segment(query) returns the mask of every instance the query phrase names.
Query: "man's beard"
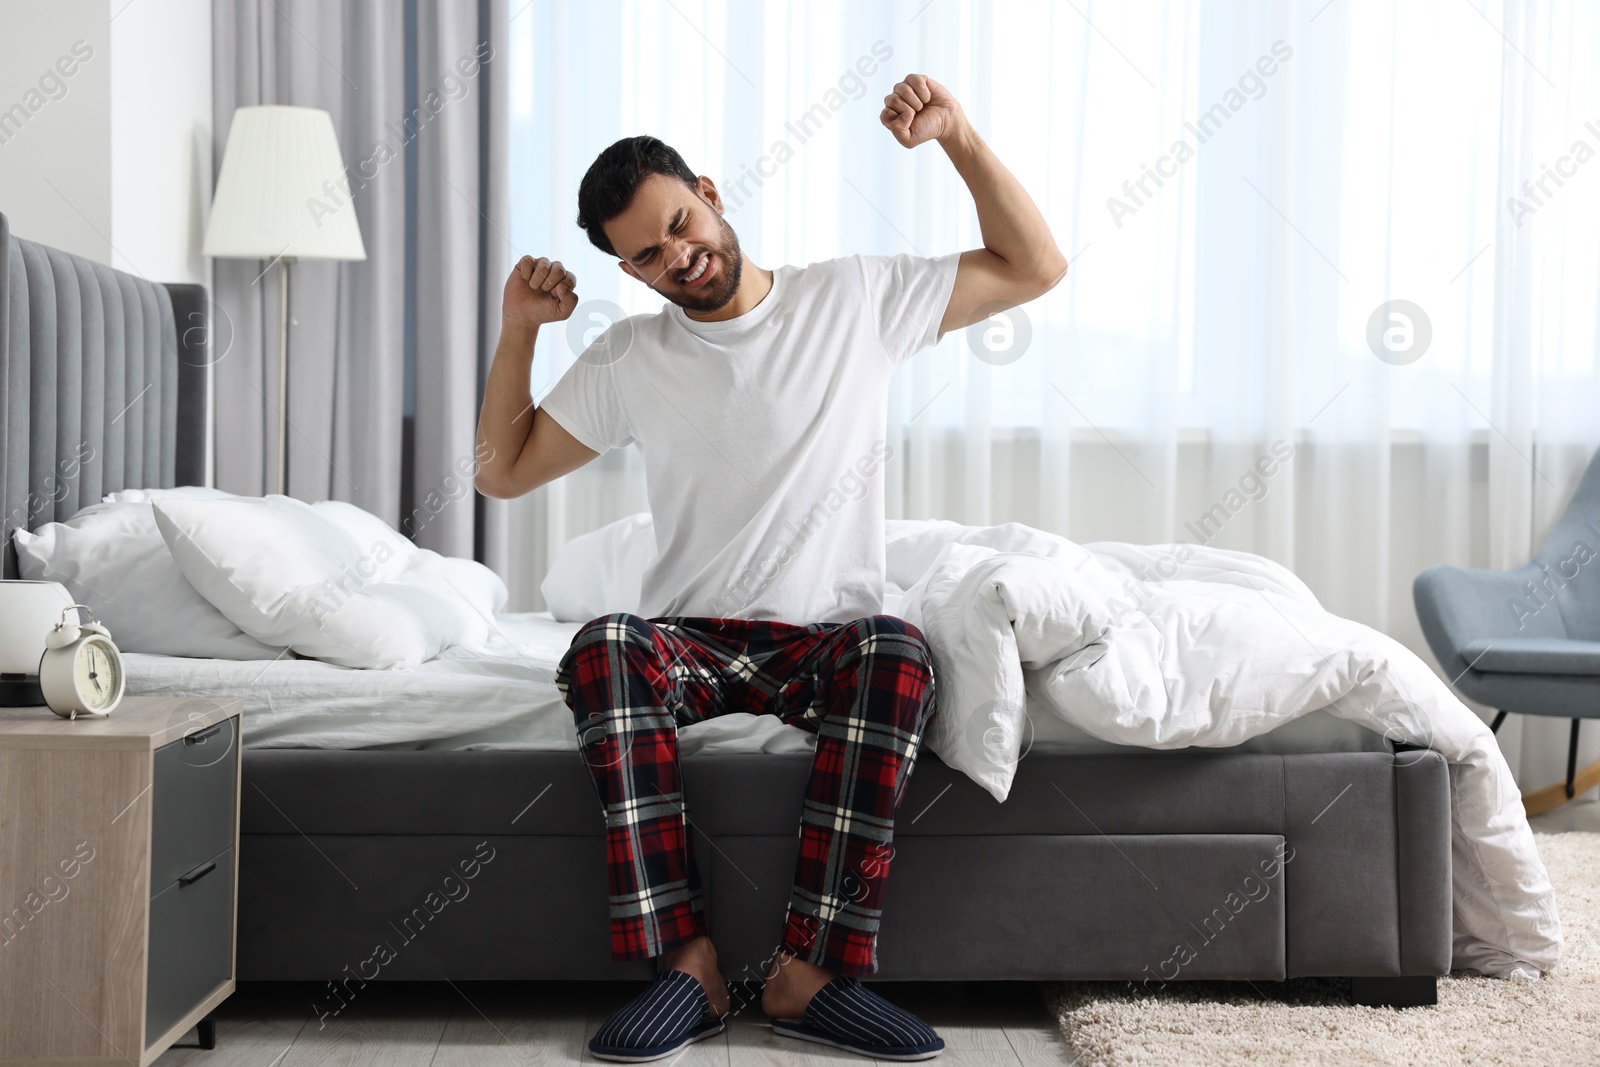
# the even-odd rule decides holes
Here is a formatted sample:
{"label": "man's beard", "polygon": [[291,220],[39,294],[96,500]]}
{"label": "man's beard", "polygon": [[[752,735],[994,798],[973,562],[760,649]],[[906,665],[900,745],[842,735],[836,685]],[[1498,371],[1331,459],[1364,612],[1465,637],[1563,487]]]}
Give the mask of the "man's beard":
{"label": "man's beard", "polygon": [[658,290],[665,298],[688,311],[707,313],[718,311],[730,303],[737,291],[741,280],[743,257],[737,236],[730,226],[719,217],[724,240],[720,246],[708,246],[707,250],[717,258],[719,272],[703,290],[684,291],[674,277],[675,284],[671,292]]}

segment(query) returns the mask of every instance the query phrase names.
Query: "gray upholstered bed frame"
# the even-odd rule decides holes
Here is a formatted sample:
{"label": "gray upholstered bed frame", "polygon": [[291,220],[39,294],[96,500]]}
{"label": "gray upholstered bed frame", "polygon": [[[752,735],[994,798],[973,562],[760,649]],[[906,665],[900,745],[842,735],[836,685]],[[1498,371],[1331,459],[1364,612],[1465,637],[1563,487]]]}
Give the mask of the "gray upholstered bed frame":
{"label": "gray upholstered bed frame", "polygon": [[17,577],[12,531],[63,519],[117,489],[203,483],[205,479],[210,362],[210,312],[205,288],[194,285],[160,285],[59,250],[14,237],[7,217],[0,213],[0,506],[4,517],[4,578]]}
{"label": "gray upholstered bed frame", "polygon": [[[1167,980],[1351,976],[1353,996],[1364,1003],[1428,1004],[1451,959],[1451,828],[1448,768],[1436,752],[1269,755],[1225,751],[1029,756],[1020,763],[1010,800],[1001,804],[927,752],[920,759],[899,819],[879,951],[881,979],[1106,979],[1158,985]],[[608,950],[602,820],[591,781],[576,754],[540,752],[390,752],[245,749],[237,977],[327,982],[316,1010],[334,1012],[367,979],[644,979],[651,963],[614,964]],[[202,481],[209,346],[202,289],[152,284],[13,237],[0,216],[1,501],[9,528],[65,518],[110,489]],[[686,758],[686,791],[716,944],[730,979],[753,978],[775,947],[797,848],[796,831],[808,759],[772,754]]]}

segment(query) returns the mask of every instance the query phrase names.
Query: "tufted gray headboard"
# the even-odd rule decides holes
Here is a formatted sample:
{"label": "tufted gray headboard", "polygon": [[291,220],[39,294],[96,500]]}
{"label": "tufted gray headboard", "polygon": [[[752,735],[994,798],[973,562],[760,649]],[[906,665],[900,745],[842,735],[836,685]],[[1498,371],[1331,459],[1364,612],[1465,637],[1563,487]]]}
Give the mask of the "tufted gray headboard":
{"label": "tufted gray headboard", "polygon": [[12,531],[64,519],[113,490],[206,483],[211,348],[209,306],[203,286],[155,284],[93,261],[13,236],[8,219],[0,213],[0,512],[4,526],[4,578],[17,577]]}

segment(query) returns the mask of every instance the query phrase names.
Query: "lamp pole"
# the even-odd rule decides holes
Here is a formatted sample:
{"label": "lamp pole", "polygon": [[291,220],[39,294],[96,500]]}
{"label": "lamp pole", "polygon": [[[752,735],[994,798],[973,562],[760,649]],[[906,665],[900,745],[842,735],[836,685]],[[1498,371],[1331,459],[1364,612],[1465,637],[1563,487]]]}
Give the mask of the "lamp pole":
{"label": "lamp pole", "polygon": [[277,275],[279,296],[278,365],[278,418],[277,494],[287,495],[288,367],[289,289],[291,257],[279,258]]}

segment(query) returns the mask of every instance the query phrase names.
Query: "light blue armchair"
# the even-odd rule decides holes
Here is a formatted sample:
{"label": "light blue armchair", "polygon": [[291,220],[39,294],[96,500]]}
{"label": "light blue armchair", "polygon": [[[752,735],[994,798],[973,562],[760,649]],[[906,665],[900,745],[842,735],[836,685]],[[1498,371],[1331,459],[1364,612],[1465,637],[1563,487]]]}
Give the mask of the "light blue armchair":
{"label": "light blue armchair", "polygon": [[[1581,721],[1600,717],[1600,452],[1596,452],[1557,527],[1529,564],[1511,571],[1487,571],[1444,565],[1423,570],[1414,581],[1414,601],[1426,639],[1453,685],[1466,697],[1499,710],[1491,728],[1497,731],[1508,712],[1571,718],[1565,799],[1575,796],[1576,757]],[[1596,768],[1587,768],[1581,777],[1587,782]]]}

